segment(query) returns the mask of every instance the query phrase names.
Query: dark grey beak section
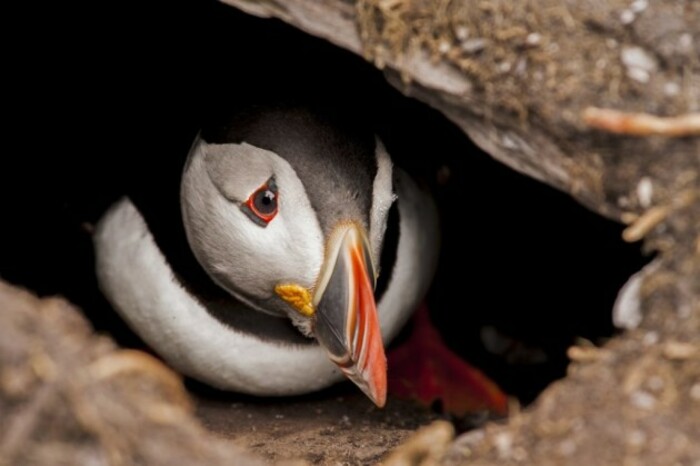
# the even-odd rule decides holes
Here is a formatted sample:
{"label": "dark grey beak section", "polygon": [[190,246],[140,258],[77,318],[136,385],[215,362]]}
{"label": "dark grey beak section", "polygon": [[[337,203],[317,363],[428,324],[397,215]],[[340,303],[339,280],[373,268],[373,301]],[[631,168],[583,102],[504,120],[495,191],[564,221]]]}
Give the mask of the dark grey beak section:
{"label": "dark grey beak section", "polygon": [[318,341],[327,351],[331,359],[377,406],[382,407],[386,401],[387,379],[387,366],[374,296],[374,272],[370,257],[366,236],[361,227],[353,224],[343,224],[336,229],[329,244],[329,252],[324,268],[325,272],[320,291],[316,296],[314,334]]}

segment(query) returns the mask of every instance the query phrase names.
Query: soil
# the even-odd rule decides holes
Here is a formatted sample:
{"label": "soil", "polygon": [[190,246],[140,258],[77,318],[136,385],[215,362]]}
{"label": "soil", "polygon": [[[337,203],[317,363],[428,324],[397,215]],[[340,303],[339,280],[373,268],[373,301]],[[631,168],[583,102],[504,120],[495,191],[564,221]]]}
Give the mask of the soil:
{"label": "soil", "polygon": [[241,399],[237,397],[218,399],[200,395],[197,400],[197,415],[209,430],[271,461],[302,459],[313,465],[362,465],[375,464],[418,429],[437,417],[429,411],[407,402],[390,399],[385,409],[377,409],[361,394],[351,386],[344,384],[322,393],[297,399],[265,400]]}
{"label": "soil", "polygon": [[4,423],[0,436],[0,465],[65,465],[88,464],[133,465],[206,465],[229,464],[233,458],[237,464],[254,466],[268,462],[328,465],[363,465],[376,463],[420,427],[435,419],[435,414],[410,403],[389,399],[385,409],[377,409],[351,385],[343,384],[320,393],[294,399],[259,399],[215,392],[199,387],[187,392],[180,377],[146,352],[120,349],[108,338],[93,332],[79,310],[58,298],[38,299],[27,292],[0,282],[0,417]]}

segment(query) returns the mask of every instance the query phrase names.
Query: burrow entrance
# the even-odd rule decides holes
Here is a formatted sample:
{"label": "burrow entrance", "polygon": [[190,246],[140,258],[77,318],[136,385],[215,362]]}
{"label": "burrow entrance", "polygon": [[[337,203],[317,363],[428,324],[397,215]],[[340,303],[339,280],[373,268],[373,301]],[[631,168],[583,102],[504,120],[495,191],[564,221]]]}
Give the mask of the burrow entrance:
{"label": "burrow entrance", "polygon": [[[160,10],[139,10],[134,45],[107,48],[100,62],[108,73],[121,72],[130,92],[117,91],[106,85],[93,102],[97,113],[76,117],[75,126],[85,129],[81,150],[60,155],[41,155],[46,170],[37,176],[32,195],[16,198],[8,210],[13,221],[0,244],[0,277],[45,295],[60,293],[83,308],[97,329],[110,334],[126,346],[140,346],[139,341],[114,314],[99,294],[93,274],[90,230],[107,206],[125,192],[164,192],[176,186],[181,167],[172,160],[184,157],[203,117],[226,101],[271,101],[293,95],[296,100],[334,101],[334,107],[351,117],[372,122],[396,162],[431,188],[441,213],[443,253],[434,286],[428,298],[432,318],[450,348],[482,370],[522,404],[530,403],[549,383],[566,375],[566,349],[581,337],[598,345],[615,334],[610,313],[617,292],[628,277],[648,261],[637,246],[621,241],[622,226],[591,213],[560,192],[525,177],[492,160],[436,111],[399,94],[385,82],[380,72],[358,58],[273,20],[256,19],[214,2],[191,2],[176,6],[160,5],[171,16],[161,21]],[[321,463],[339,458],[361,462],[375,459],[424,422],[439,415],[439,405],[427,410],[393,400],[385,412],[376,412],[350,384],[292,400],[263,400],[216,392],[191,382],[205,424],[275,459],[298,455]],[[19,174],[29,179],[34,161],[20,167]],[[371,446],[362,457],[353,443]],[[357,436],[342,438],[337,436],[351,431]]]}

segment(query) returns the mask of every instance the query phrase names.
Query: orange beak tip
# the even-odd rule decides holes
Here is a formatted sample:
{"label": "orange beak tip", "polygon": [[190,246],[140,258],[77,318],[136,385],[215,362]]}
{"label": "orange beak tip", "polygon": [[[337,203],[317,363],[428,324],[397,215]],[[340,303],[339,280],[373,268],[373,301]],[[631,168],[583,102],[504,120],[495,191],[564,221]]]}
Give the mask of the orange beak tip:
{"label": "orange beak tip", "polygon": [[314,333],[317,339],[326,349],[330,357],[348,378],[356,384],[379,408],[386,404],[387,390],[387,364],[374,294],[374,272],[370,257],[366,236],[359,226],[351,226],[335,237],[340,243],[337,248],[337,254],[328,263],[332,268],[325,285],[322,289],[315,315]]}

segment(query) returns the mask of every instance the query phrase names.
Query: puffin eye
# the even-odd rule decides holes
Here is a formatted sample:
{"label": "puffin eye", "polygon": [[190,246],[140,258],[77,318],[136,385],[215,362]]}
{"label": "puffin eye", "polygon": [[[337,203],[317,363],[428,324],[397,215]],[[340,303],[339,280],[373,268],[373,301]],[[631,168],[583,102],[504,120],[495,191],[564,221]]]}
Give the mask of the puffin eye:
{"label": "puffin eye", "polygon": [[251,220],[257,224],[264,227],[275,217],[278,211],[278,191],[273,177],[251,194],[247,201],[241,205],[241,209],[246,213]]}

